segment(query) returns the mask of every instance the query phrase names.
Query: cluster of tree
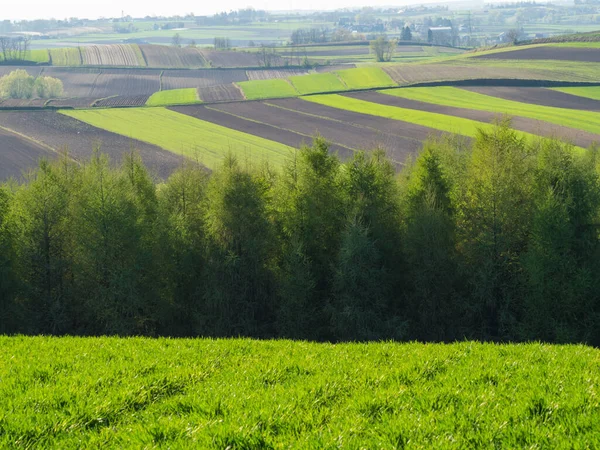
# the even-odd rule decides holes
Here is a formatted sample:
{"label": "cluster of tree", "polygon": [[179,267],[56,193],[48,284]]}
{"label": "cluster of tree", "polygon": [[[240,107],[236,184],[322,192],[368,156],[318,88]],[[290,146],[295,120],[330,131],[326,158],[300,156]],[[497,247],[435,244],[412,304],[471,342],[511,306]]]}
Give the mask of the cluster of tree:
{"label": "cluster of tree", "polygon": [[402,28],[400,40],[401,39],[403,41],[411,41],[412,39],[412,32],[409,26],[405,26]]}
{"label": "cluster of tree", "polygon": [[256,10],[253,8],[247,8],[238,10],[218,13],[211,17],[203,16],[195,17],[196,24],[205,26],[210,25],[239,24],[244,24],[265,21],[269,19],[269,12],[262,10]]}
{"label": "cluster of tree", "polygon": [[229,38],[227,37],[215,37],[213,41],[213,45],[215,50],[230,49],[231,47],[231,42]]}
{"label": "cluster of tree", "polygon": [[26,60],[30,53],[30,39],[25,37],[8,37],[0,36],[0,61],[5,62],[14,62]]}
{"label": "cluster of tree", "polygon": [[377,62],[387,62],[392,60],[395,50],[397,46],[397,41],[388,39],[387,36],[383,35],[372,41],[371,40],[370,45],[371,51],[375,56]]}
{"label": "cluster of tree", "polygon": [[274,46],[265,45],[261,45],[259,51],[256,52],[258,66],[267,68],[279,65],[281,59],[277,51]]}
{"label": "cluster of tree", "polygon": [[127,34],[129,33],[133,33],[138,31],[138,28],[133,25],[133,23],[129,22],[131,23],[114,23],[113,26],[113,31],[117,33]]}
{"label": "cluster of tree", "polygon": [[290,41],[292,45],[300,45],[318,43],[323,43],[328,42],[328,35],[327,28],[321,27],[319,28],[316,27],[312,28],[303,28],[297,29],[291,33]]}
{"label": "cluster of tree", "polygon": [[10,183],[0,186],[0,333],[24,333],[282,337],[322,340],[414,339],[448,341],[465,338],[489,340],[538,340],[600,344],[600,190],[598,149],[580,151],[564,143],[547,140],[527,144],[504,123],[493,131],[481,132],[471,145],[456,137],[430,141],[399,175],[381,152],[359,153],[343,164],[320,138],[310,147],[299,150],[280,173],[265,166],[256,170],[230,156],[212,175],[196,166],[186,166],[157,186],[133,151],[118,168],[111,168],[107,159],[98,153],[82,167],[65,158],[54,164],[43,162],[22,186]]}
{"label": "cluster of tree", "polygon": [[26,99],[37,98],[56,98],[62,96],[64,90],[62,81],[56,78],[45,76],[32,77],[26,70],[18,69],[0,78],[0,98]]}

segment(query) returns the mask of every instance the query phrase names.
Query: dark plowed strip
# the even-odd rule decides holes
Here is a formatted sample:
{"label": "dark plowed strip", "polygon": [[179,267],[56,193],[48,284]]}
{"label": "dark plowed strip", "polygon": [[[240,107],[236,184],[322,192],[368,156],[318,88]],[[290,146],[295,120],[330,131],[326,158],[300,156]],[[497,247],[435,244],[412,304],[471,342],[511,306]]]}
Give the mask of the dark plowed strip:
{"label": "dark plowed strip", "polygon": [[475,58],[482,59],[537,60],[561,60],[583,62],[600,62],[600,49],[559,47],[545,46],[525,49],[475,56]]}
{"label": "dark plowed strip", "polygon": [[151,171],[163,179],[167,177],[182,164],[182,157],[161,149],[158,147],[103,130],[94,127],[56,112],[50,111],[38,111],[20,112],[13,111],[9,112],[0,112],[0,125],[44,143],[57,150],[68,149],[71,156],[76,160],[85,161],[90,158],[95,144],[100,144],[102,152],[108,154],[113,162],[118,163],[126,152],[129,152],[132,147],[138,150],[142,158]]}
{"label": "dark plowed strip", "polygon": [[600,101],[577,96],[549,89],[532,87],[530,88],[506,87],[464,87],[463,89],[479,93],[509,100],[545,106],[592,111],[600,111]]}
{"label": "dark plowed strip", "polygon": [[94,98],[71,98],[69,99],[62,99],[50,100],[47,104],[47,106],[54,107],[61,107],[84,108],[89,107],[98,99]]}
{"label": "dark plowed strip", "polygon": [[0,182],[4,181],[12,177],[19,179],[23,173],[30,169],[36,168],[40,159],[45,158],[49,159],[54,158],[57,154],[45,148],[19,136],[1,129],[0,130]]}
{"label": "dark plowed strip", "polygon": [[109,107],[144,106],[149,98],[149,95],[139,95],[137,96],[118,96],[100,100],[94,103],[93,107]]}
{"label": "dark plowed strip", "polygon": [[380,121],[374,120],[373,116],[350,113],[350,115],[340,114],[340,110],[310,103],[299,99],[287,99],[256,103],[218,105],[218,109],[262,122],[278,128],[289,129],[303,134],[312,135],[317,133],[334,143],[357,150],[370,150],[376,148],[385,149],[390,157],[396,162],[403,163],[408,154],[413,154],[419,150],[423,140],[436,132],[432,129],[384,119]]}
{"label": "dark plowed strip", "polygon": [[[452,107],[426,103],[374,92],[358,92],[345,94],[346,96],[380,104],[423,111],[442,114],[474,120],[487,123],[490,123],[503,115],[497,113]],[[572,142],[577,146],[588,147],[595,142],[600,142],[600,135],[598,135],[529,118],[514,116],[512,119],[512,127],[518,130],[546,137],[555,137]]]}
{"label": "dark plowed strip", "polygon": [[[209,107],[201,105],[192,105],[188,106],[178,106],[168,108],[174,111],[202,120],[250,134],[296,148],[300,147],[304,144],[310,145],[312,141],[312,135],[307,136],[291,131],[279,129],[275,127],[238,117],[219,110],[214,109],[215,105]],[[332,152],[336,152],[343,158],[348,158],[352,153],[352,151],[334,144],[331,148]],[[259,117],[253,117],[252,120],[259,120]],[[240,107],[243,103],[234,104]]]}
{"label": "dark plowed strip", "polygon": [[239,88],[233,84],[223,85],[203,88],[199,88],[198,91],[201,100],[207,103],[229,101],[241,101],[245,100],[244,96]]}

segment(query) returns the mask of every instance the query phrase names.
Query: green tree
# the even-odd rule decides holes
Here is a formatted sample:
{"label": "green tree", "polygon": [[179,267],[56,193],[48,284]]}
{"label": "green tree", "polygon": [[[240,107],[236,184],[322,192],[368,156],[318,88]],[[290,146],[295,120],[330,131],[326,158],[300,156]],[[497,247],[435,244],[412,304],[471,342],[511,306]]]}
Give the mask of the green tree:
{"label": "green tree", "polygon": [[17,330],[19,325],[24,325],[15,322],[16,315],[14,302],[16,290],[16,277],[13,270],[14,258],[12,237],[9,233],[6,222],[9,211],[12,201],[12,193],[4,186],[0,186],[0,333],[9,333]]}
{"label": "green tree", "polygon": [[171,45],[178,48],[182,46],[182,42],[181,35],[178,33],[174,34],[171,41]]}
{"label": "green tree", "polygon": [[412,39],[412,32],[409,26],[405,26],[402,30],[400,39],[403,41],[411,41]]}
{"label": "green tree", "polygon": [[397,41],[388,39],[386,35],[382,35],[375,40],[371,41],[370,45],[371,51],[375,56],[377,62],[386,62],[391,61],[395,51],[397,45]]}
{"label": "green tree", "polygon": [[274,267],[275,241],[272,226],[267,213],[267,198],[269,183],[259,174],[243,170],[233,156],[228,156],[220,169],[213,173],[208,186],[205,222],[209,266],[205,276],[204,313],[201,325],[202,334],[221,336],[249,335],[254,336],[273,336]]}

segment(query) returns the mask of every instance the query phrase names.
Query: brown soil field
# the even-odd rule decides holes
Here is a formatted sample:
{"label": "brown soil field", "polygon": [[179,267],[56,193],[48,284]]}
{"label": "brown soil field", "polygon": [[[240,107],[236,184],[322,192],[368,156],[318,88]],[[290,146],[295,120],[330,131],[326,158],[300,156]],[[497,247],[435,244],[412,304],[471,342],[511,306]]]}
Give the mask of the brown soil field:
{"label": "brown soil field", "polygon": [[183,161],[182,157],[166,151],[161,148],[93,127],[87,124],[53,111],[36,111],[18,112],[13,111],[9,112],[0,112],[0,126],[10,129],[43,143],[58,151],[68,149],[70,155],[76,160],[85,161],[89,159],[92,154],[94,146],[100,144],[102,152],[108,154],[114,163],[120,162],[123,155],[133,147],[138,151],[148,168],[159,177],[164,179],[180,166]]}
{"label": "brown soil field", "polygon": [[[249,120],[240,116],[233,115],[217,109],[212,104],[210,107],[199,105],[171,107],[169,109],[209,122],[274,141],[290,146],[294,148],[298,148],[305,144],[311,145],[314,133],[306,135],[289,130],[284,130],[262,123],[255,121],[259,119]],[[349,149],[332,143],[330,150],[338,154],[343,158],[348,158],[353,152]]]}
{"label": "brown soil field", "polygon": [[466,87],[462,89],[487,95],[515,101],[553,107],[591,111],[600,111],[600,101],[543,88],[511,87],[493,87]]}
{"label": "brown soil field", "polygon": [[93,103],[98,99],[94,98],[71,98],[69,99],[61,99],[51,100],[48,102],[48,106],[53,107],[63,107],[80,108],[84,108],[91,107]]}
{"label": "brown soil field", "polygon": [[[346,96],[385,105],[430,112],[469,119],[486,123],[491,123],[502,115],[491,112],[482,111],[431,104],[373,92],[358,92],[354,93],[343,94]],[[557,125],[533,119],[516,116],[512,117],[512,127],[518,130],[546,137],[554,137],[566,140],[582,147],[588,147],[596,142],[600,142],[600,135]]]}
{"label": "brown soil field", "polygon": [[150,96],[148,95],[139,95],[137,96],[117,96],[99,100],[92,105],[95,107],[136,107],[145,105]]}
{"label": "brown soil field", "polygon": [[98,46],[94,45],[85,47],[85,51],[82,52],[83,58],[83,65],[114,66],[129,66],[136,67],[145,66],[144,60],[140,61],[132,45],[118,44],[106,45]]}
{"label": "brown soil field", "polygon": [[0,108],[43,108],[48,100],[46,99],[5,99],[0,101]]}
{"label": "brown soil field", "polygon": [[575,48],[543,46],[539,47],[517,50],[503,52],[476,56],[473,58],[482,59],[537,60],[559,60],[583,62],[600,62],[600,49],[588,48]]}
{"label": "brown soil field", "polygon": [[425,64],[421,65],[408,65],[386,66],[383,68],[390,76],[394,81],[401,85],[434,82],[465,80],[490,79],[534,79],[545,80],[543,79],[553,78],[542,70],[527,70],[516,68],[506,68],[467,66],[456,66],[436,64]]}
{"label": "brown soil field", "polygon": [[209,66],[207,62],[198,48],[176,48],[171,46],[155,45],[139,45],[141,50],[147,63],[148,67],[169,68],[200,68]]}
{"label": "brown soil field", "polygon": [[308,70],[304,69],[281,69],[279,70],[266,69],[262,70],[246,70],[248,80],[256,80],[275,79],[286,78],[290,76],[303,75],[308,74]]}
{"label": "brown soil field", "polygon": [[46,67],[42,75],[59,78],[63,82],[65,97],[102,98],[118,95],[134,96],[139,95],[149,95],[160,90],[160,71],[156,70],[112,69],[61,68]]}
{"label": "brown soil field", "polygon": [[162,78],[162,89],[166,90],[186,88],[202,88],[232,83],[242,81],[247,81],[246,70],[214,70],[216,69],[204,70],[172,70],[164,71]]}
{"label": "brown soil field", "polygon": [[5,181],[12,177],[17,179],[21,178],[24,173],[30,169],[36,168],[40,159],[44,158],[51,159],[57,155],[44,147],[15,134],[7,131],[0,128],[0,182]]}
{"label": "brown soil field", "polygon": [[[341,46],[335,49],[329,50],[318,50],[318,48],[307,48],[305,53],[304,48],[300,47],[296,52],[286,51],[280,53],[281,56],[294,57],[307,55],[309,57],[324,57],[349,56],[347,57],[356,56],[363,56],[371,54],[370,47],[362,45],[364,46],[351,46],[345,47]],[[395,51],[395,53],[423,53],[423,48],[419,46],[398,46]]]}
{"label": "brown soil field", "polygon": [[317,66],[314,70],[318,73],[334,72],[333,71],[349,69],[355,68],[358,67],[354,64],[337,64],[333,65],[329,65]]}
{"label": "brown soil field", "polygon": [[230,84],[220,85],[216,86],[201,88],[198,89],[199,98],[203,101],[207,103],[229,101],[241,101],[245,100],[243,93],[237,86],[232,83]]}
{"label": "brown soil field", "polygon": [[[203,56],[209,63],[211,67],[218,68],[231,68],[252,67],[256,67],[260,66],[258,55],[254,53],[239,51],[215,51],[202,49],[201,51]],[[271,65],[278,66],[283,65],[281,58],[277,58]]]}

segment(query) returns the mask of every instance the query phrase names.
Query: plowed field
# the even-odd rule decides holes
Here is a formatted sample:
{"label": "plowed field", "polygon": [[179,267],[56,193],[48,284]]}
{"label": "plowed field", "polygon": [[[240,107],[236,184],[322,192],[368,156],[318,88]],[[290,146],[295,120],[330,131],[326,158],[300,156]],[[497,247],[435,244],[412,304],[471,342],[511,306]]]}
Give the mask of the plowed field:
{"label": "plowed field", "polygon": [[202,88],[198,89],[199,96],[202,101],[206,103],[232,101],[240,101],[244,100],[244,96],[240,89],[235,84],[228,84],[222,85]]}
{"label": "plowed field", "polygon": [[88,46],[83,53],[83,65],[114,66],[121,66],[142,67],[146,64],[138,46],[136,45],[115,44],[115,45]]}
{"label": "plowed field", "polygon": [[141,50],[148,66],[148,67],[167,68],[199,68],[206,67],[208,64],[198,49],[194,48],[178,48],[159,45],[139,45]]}
{"label": "plowed field", "polygon": [[162,81],[162,90],[168,90],[190,88],[202,88],[232,83],[247,80],[246,70],[169,70],[163,72]]}
{"label": "plowed field", "polygon": [[482,59],[497,59],[520,60],[559,60],[583,62],[600,62],[600,48],[555,47],[549,46],[541,46],[532,48],[487,54],[483,55],[475,56],[475,58]]}
{"label": "plowed field", "polygon": [[42,146],[15,134],[0,128],[0,182],[5,181],[11,177],[20,178],[23,173],[30,169],[37,167],[39,160],[43,158],[54,158],[57,154]]}

